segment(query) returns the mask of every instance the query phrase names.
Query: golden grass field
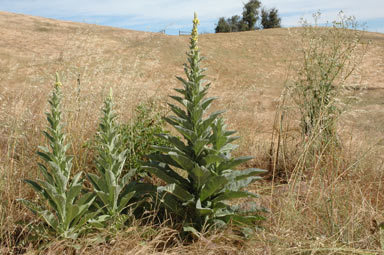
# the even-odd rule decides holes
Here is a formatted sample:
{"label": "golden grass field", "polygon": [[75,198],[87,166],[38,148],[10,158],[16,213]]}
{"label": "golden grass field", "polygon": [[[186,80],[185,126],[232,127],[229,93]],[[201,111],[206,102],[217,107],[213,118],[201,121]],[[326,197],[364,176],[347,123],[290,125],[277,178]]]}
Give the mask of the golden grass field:
{"label": "golden grass field", "polygon": [[[173,88],[181,86],[174,76],[182,76],[189,40],[189,36],[170,36],[158,33],[142,32],[0,12],[0,254],[28,253],[35,254],[37,248],[21,243],[26,230],[18,222],[23,221],[32,222],[37,221],[30,212],[15,200],[21,197],[34,198],[34,192],[21,180],[38,176],[36,149],[38,145],[46,144],[41,132],[46,126],[45,112],[48,108],[47,99],[51,92],[56,70],[61,74],[63,86],[66,128],[72,146],[70,151],[75,157],[75,170],[86,171],[91,158],[90,152],[83,146],[95,133],[103,100],[112,86],[120,121],[128,121],[138,103],[151,99],[165,105]],[[220,254],[381,254],[380,237],[384,246],[384,232],[378,226],[384,219],[384,34],[364,32],[364,40],[370,41],[369,48],[357,70],[347,85],[359,87],[353,94],[356,99],[342,116],[338,129],[344,139],[343,158],[326,170],[338,172],[337,177],[331,180],[315,179],[285,183],[261,181],[251,187],[261,195],[260,203],[271,211],[262,224],[263,229],[249,240],[243,240],[230,231],[209,235],[188,246],[177,241],[175,232],[167,226],[158,228],[133,226],[108,243],[95,244],[92,237],[78,240],[80,254]],[[219,98],[213,108],[228,110],[224,115],[231,129],[237,130],[242,137],[236,154],[254,156],[253,167],[268,168],[268,158],[275,115],[284,84],[292,78],[292,69],[300,60],[300,28],[283,28],[248,32],[200,35],[199,46],[205,59],[203,66],[207,68],[207,80],[212,82],[210,94]],[[50,254],[70,254],[70,244],[57,240],[42,253]],[[16,249],[23,244],[27,249]],[[168,245],[170,239],[174,244]]]}

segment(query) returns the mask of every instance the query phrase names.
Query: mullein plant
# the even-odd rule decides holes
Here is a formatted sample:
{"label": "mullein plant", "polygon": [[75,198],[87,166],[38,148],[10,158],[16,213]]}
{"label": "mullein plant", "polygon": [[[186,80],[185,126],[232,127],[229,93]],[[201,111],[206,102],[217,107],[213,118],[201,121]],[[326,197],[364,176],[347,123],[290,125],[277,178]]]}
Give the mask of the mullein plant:
{"label": "mullein plant", "polygon": [[39,169],[43,176],[43,180],[24,180],[48,203],[36,203],[23,199],[18,200],[24,204],[35,214],[45,221],[48,226],[47,230],[56,236],[64,238],[75,238],[85,230],[86,230],[88,221],[96,215],[88,210],[92,204],[95,198],[93,193],[83,193],[83,183],[82,172],[79,172],[71,178],[72,163],[73,156],[68,156],[66,153],[69,146],[65,141],[65,136],[61,122],[61,117],[62,113],[60,108],[62,96],[61,89],[62,85],[56,73],[56,81],[52,95],[49,101],[52,110],[46,114],[49,125],[44,134],[48,140],[48,146],[39,148],[38,154],[45,164],[38,163]]}
{"label": "mullein plant", "polygon": [[110,95],[104,102],[104,106],[102,110],[102,117],[99,126],[99,131],[97,135],[98,143],[98,155],[96,161],[96,165],[99,175],[89,173],[87,176],[91,183],[98,198],[96,204],[103,212],[104,219],[110,222],[111,220],[115,223],[124,223],[128,216],[122,213],[128,206],[135,193],[136,184],[130,181],[136,172],[135,169],[129,169],[123,176],[123,170],[127,157],[127,150],[122,149],[123,145],[119,127],[116,123],[116,115],[113,110],[112,89]]}
{"label": "mullein plant", "polygon": [[235,170],[235,167],[251,159],[251,157],[231,158],[231,151],[237,147],[230,143],[239,138],[233,135],[235,131],[226,131],[224,120],[221,116],[223,111],[215,112],[207,116],[206,112],[215,98],[211,97],[206,98],[209,84],[204,85],[204,69],[200,68],[201,59],[198,44],[198,28],[199,21],[195,13],[190,42],[190,49],[188,53],[188,64],[183,65],[187,79],[177,77],[184,87],[175,89],[181,96],[171,96],[179,105],[168,104],[175,115],[164,119],[174,127],[181,137],[176,137],[169,134],[160,134],[159,136],[166,140],[171,146],[154,146],[161,153],[149,155],[150,161],[144,168],[164,181],[167,185],[157,187],[159,198],[163,206],[183,221],[182,233],[190,232],[197,234],[207,228],[224,226],[230,223],[245,226],[253,225],[263,219],[256,208],[252,211],[242,211],[240,206],[229,204],[229,200],[241,198],[254,198],[258,196],[242,189],[261,177],[258,175],[266,170],[257,169]]}

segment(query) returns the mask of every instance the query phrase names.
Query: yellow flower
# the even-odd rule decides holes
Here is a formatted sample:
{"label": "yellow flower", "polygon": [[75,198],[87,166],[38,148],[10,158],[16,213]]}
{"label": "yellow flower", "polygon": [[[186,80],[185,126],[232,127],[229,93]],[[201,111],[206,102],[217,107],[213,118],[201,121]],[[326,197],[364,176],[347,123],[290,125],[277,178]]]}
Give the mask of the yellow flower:
{"label": "yellow flower", "polygon": [[58,73],[56,71],[56,78],[55,87],[59,87],[63,85],[62,84],[60,81],[60,78]]}
{"label": "yellow flower", "polygon": [[197,44],[198,40],[198,31],[197,27],[199,24],[199,18],[198,20],[197,15],[195,12],[194,14],[193,27],[191,35],[192,40],[194,41],[196,46],[195,45],[194,50],[198,50]]}
{"label": "yellow flower", "polygon": [[197,26],[198,24],[199,26],[199,19],[197,18],[197,14],[195,11],[194,16],[193,24]]}

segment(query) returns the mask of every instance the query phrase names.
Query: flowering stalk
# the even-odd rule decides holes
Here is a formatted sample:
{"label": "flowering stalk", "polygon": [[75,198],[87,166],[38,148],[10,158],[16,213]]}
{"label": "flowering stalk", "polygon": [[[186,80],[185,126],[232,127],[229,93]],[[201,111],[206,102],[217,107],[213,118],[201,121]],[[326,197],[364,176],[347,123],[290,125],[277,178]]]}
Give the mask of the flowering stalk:
{"label": "flowering stalk", "polygon": [[87,211],[95,199],[92,193],[81,194],[82,190],[83,179],[81,178],[82,172],[77,173],[71,180],[72,158],[74,157],[65,155],[69,145],[65,143],[65,135],[62,130],[60,105],[62,96],[61,91],[61,84],[58,74],[56,74],[56,80],[51,98],[49,101],[51,108],[51,112],[47,114],[47,119],[50,125],[44,133],[49,142],[49,147],[39,147],[38,154],[47,164],[38,164],[44,180],[37,179],[37,181],[25,180],[25,182],[31,185],[34,190],[48,202],[48,209],[43,205],[34,203],[24,199],[18,199],[23,203],[35,214],[41,218],[48,224],[49,228],[54,234],[64,238],[76,238],[81,232],[85,230],[85,225],[95,214]]}
{"label": "flowering stalk", "polygon": [[[168,104],[175,115],[164,119],[180,133],[181,138],[165,134],[159,135],[169,142],[170,146],[154,146],[162,153],[150,155],[151,162],[149,162],[145,169],[165,181],[168,185],[157,187],[163,206],[184,220],[184,226],[183,231],[198,234],[204,227],[223,226],[230,222],[242,225],[250,225],[262,219],[258,214],[248,215],[248,212],[240,212],[237,207],[232,206],[226,202],[227,200],[250,197],[256,197],[256,194],[241,190],[255,180],[260,178],[258,174],[265,171],[260,169],[249,169],[241,171],[232,170],[238,165],[250,159],[250,157],[231,158],[230,153],[236,146],[230,143],[239,137],[233,137],[234,131],[227,131],[223,120],[220,116],[223,111],[214,112],[207,116],[206,112],[215,98],[205,98],[210,84],[204,85],[204,69],[200,68],[201,59],[198,46],[198,28],[199,21],[195,13],[190,42],[190,50],[187,54],[189,65],[185,64],[184,68],[187,79],[177,77],[183,84],[183,89],[175,88],[181,96],[171,96],[179,105]],[[180,175],[176,169],[181,169],[187,173],[184,175]]]}

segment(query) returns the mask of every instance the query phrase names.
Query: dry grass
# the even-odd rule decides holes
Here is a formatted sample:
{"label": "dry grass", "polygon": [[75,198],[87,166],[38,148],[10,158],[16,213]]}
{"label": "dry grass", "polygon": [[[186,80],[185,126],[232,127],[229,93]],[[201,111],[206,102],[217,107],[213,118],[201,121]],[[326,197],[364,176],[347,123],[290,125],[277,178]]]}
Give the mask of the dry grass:
{"label": "dry grass", "polygon": [[[150,98],[164,102],[171,89],[180,85],[173,76],[182,74],[189,37],[179,37],[46,19],[0,12],[0,150],[0,253],[24,252],[36,254],[36,246],[17,251],[28,232],[21,222],[35,224],[35,218],[15,200],[21,197],[34,198],[34,193],[21,181],[25,178],[35,178],[37,174],[36,147],[45,143],[41,131],[46,124],[44,113],[47,109],[47,99],[51,90],[55,71],[62,73],[66,127],[72,146],[70,153],[75,155],[75,170],[87,171],[92,158],[91,151],[84,145],[95,132],[103,99],[111,86],[114,91],[117,110],[122,121],[127,121],[132,115],[136,104]],[[365,33],[366,39],[373,40],[370,49],[351,84],[360,83],[365,89],[354,92],[358,99],[342,118],[339,129],[345,141],[342,154],[326,160],[329,164],[314,164],[311,168],[312,176],[303,178],[303,172],[299,172],[287,183],[264,181],[252,187],[261,195],[260,202],[271,211],[259,232],[248,241],[243,240],[229,230],[211,235],[205,235],[199,241],[188,245],[181,243],[176,234],[169,226],[142,226],[138,223],[107,242],[98,243],[92,236],[76,241],[77,252],[86,254],[196,254],[203,252],[207,254],[380,254],[380,232],[377,225],[384,221],[383,154],[384,99],[384,34]],[[208,67],[207,79],[212,81],[211,94],[220,97],[214,108],[227,110],[225,116],[233,129],[237,129],[242,137],[238,154],[255,156],[252,165],[262,168],[268,167],[268,156],[275,111],[290,65],[294,65],[298,58],[298,29],[273,29],[269,30],[228,34],[209,34],[200,36],[200,47],[205,58],[204,66]],[[54,241],[42,251],[48,254],[74,254],[73,244]],[[99,239],[109,233],[100,233]]]}

